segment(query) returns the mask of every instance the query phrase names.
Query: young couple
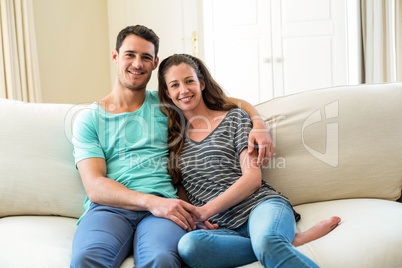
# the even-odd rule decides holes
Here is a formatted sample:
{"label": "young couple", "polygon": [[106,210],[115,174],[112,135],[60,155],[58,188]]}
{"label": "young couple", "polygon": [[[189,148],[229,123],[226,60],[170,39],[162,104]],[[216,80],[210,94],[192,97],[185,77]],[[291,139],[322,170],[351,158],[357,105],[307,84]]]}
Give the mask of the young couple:
{"label": "young couple", "polygon": [[[317,267],[314,263],[294,247],[321,237],[336,227],[341,219],[333,217],[316,225],[304,233],[295,233],[295,214],[286,197],[261,180],[260,164],[267,153],[260,149],[261,156],[250,146],[256,139],[260,147],[270,148],[269,136],[262,137],[251,131],[251,120],[256,114],[251,105],[242,103],[250,115],[239,109],[224,94],[201,61],[189,55],[174,55],[164,60],[159,67],[159,93],[146,91],[147,84],[159,61],[158,56],[159,39],[153,31],[143,26],[126,27],[119,33],[112,57],[117,66],[117,80],[112,92],[102,100],[93,104],[76,118],[73,129],[75,162],[80,173],[87,196],[85,203],[86,212],[80,219],[74,239],[71,267],[118,267],[134,248],[135,267],[181,267],[181,257],[188,265],[196,267],[230,267],[239,266],[258,260],[266,267]],[[169,152],[168,143],[171,151],[169,165],[167,159]],[[163,106],[160,112],[158,95]],[[262,123],[255,121],[254,128]]]}

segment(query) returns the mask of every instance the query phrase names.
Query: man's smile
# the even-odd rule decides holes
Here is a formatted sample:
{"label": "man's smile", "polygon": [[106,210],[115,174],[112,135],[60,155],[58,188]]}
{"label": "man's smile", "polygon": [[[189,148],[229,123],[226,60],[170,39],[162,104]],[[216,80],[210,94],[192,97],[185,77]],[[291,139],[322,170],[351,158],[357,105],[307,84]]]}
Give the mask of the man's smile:
{"label": "man's smile", "polygon": [[131,70],[127,71],[131,74],[135,75],[139,75],[144,74],[143,72],[135,71],[129,71]]}

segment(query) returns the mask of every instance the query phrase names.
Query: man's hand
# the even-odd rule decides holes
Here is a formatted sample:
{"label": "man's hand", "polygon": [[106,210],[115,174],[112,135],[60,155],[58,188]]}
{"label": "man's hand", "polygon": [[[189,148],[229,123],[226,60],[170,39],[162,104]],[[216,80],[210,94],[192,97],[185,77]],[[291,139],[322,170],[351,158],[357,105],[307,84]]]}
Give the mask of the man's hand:
{"label": "man's hand", "polygon": [[258,145],[258,158],[257,163],[260,168],[267,164],[269,160],[273,157],[274,149],[271,137],[269,133],[269,127],[266,126],[263,119],[253,105],[243,100],[230,97],[229,96],[229,100],[234,103],[240,108],[244,110],[249,116],[252,121],[253,125],[253,129],[249,135],[249,140],[248,151],[250,155],[254,150],[254,144]]}
{"label": "man's hand", "polygon": [[195,218],[199,218],[201,215],[197,211],[196,207],[182,200],[170,198],[154,197],[149,207],[149,211],[155,216],[172,220],[174,222],[187,231],[191,231],[197,229]]}
{"label": "man's hand", "polygon": [[269,132],[269,128],[267,128],[263,123],[264,128],[258,128],[254,125],[253,129],[250,132],[249,136],[248,153],[251,154],[256,146],[258,149],[258,154],[257,165],[261,168],[268,163],[268,162],[272,157],[274,153],[274,148],[271,136]]}

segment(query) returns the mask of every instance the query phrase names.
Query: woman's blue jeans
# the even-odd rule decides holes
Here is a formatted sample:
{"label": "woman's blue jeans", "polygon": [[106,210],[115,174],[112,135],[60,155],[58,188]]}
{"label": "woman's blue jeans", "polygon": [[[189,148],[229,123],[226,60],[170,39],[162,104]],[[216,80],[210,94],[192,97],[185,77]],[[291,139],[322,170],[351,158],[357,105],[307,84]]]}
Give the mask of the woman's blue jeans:
{"label": "woman's blue jeans", "polygon": [[185,230],[170,220],[153,216],[149,211],[133,211],[94,204],[92,204],[90,208],[79,224],[73,240],[72,258],[70,267],[100,268],[103,267],[119,267],[128,255],[134,251],[135,267],[158,267],[181,267],[182,263],[177,251],[177,244],[179,240],[186,232]]}
{"label": "woman's blue jeans", "polygon": [[279,198],[273,198],[265,201],[258,205],[251,213],[247,222],[235,230],[224,229],[210,230],[198,230],[190,232],[183,236],[179,242],[178,247],[179,253],[183,260],[191,267],[234,267],[244,265],[259,260],[264,267],[318,267],[314,262],[301,253],[291,244],[295,235],[295,221],[293,211],[289,203]]}

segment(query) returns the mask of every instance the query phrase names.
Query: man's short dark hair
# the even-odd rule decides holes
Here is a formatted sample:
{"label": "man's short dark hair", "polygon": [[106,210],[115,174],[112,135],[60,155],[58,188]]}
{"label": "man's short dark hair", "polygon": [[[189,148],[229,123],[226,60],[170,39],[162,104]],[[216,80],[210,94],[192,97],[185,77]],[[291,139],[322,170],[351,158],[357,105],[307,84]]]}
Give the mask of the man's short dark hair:
{"label": "man's short dark hair", "polygon": [[136,25],[134,26],[128,26],[122,30],[120,32],[117,37],[116,44],[116,49],[118,53],[120,51],[119,50],[125,38],[129,35],[133,34],[146,40],[150,42],[154,45],[155,53],[155,58],[157,57],[159,48],[159,38],[153,30],[141,25]]}

